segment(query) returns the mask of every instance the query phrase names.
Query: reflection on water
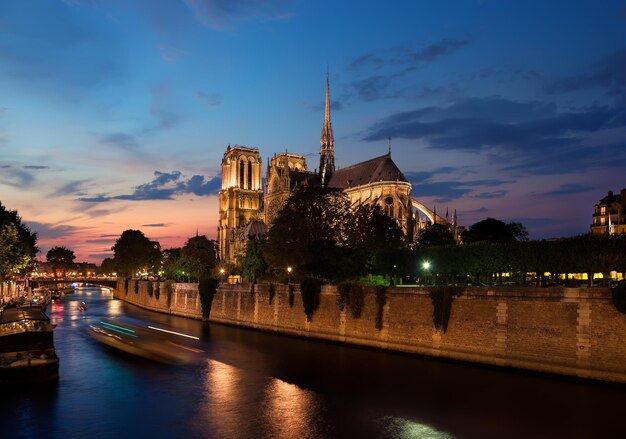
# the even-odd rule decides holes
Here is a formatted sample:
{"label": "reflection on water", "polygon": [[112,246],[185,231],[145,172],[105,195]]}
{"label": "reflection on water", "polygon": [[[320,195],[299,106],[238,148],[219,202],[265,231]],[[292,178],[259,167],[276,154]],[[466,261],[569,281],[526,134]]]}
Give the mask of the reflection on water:
{"label": "reflection on water", "polygon": [[[623,419],[624,388],[550,378],[398,355],[269,334],[152,313],[115,300],[104,289],[79,287],[76,293],[48,306],[48,314],[56,326],[55,343],[60,360],[60,381],[50,388],[22,389],[13,395],[0,388],[0,438],[81,438],[85,437],[208,438],[433,438],[439,439],[458,438],[626,437]],[[111,318],[143,326],[148,325],[198,337],[197,346],[204,353],[201,365],[168,366],[125,355],[103,346],[86,335],[90,324]],[[81,313],[76,306],[84,300],[88,309]]]}
{"label": "reflection on water", "polygon": [[304,390],[293,384],[290,384],[279,379],[272,379],[266,388],[266,398],[264,410],[264,414],[271,438],[313,438],[320,437],[315,427],[320,420],[320,406],[318,402],[318,395],[311,391]]}
{"label": "reflection on water", "polygon": [[399,439],[454,439],[453,435],[438,430],[430,426],[416,422],[401,418],[386,417],[381,419],[380,423],[385,437],[391,437]]}

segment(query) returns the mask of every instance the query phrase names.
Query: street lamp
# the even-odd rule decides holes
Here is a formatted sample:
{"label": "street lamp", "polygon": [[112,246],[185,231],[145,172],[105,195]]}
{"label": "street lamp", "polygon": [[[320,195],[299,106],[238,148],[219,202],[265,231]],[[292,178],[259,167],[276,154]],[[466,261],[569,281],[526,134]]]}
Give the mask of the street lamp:
{"label": "street lamp", "polygon": [[288,284],[290,284],[290,279],[292,271],[292,267],[290,266],[287,267],[288,279]]}
{"label": "street lamp", "polygon": [[224,268],[220,268],[219,273],[220,271],[220,275],[223,281],[224,278],[225,270]]}
{"label": "street lamp", "polygon": [[427,276],[429,273],[429,271],[431,267],[431,265],[430,261],[423,261],[422,263],[422,267],[426,274]]}

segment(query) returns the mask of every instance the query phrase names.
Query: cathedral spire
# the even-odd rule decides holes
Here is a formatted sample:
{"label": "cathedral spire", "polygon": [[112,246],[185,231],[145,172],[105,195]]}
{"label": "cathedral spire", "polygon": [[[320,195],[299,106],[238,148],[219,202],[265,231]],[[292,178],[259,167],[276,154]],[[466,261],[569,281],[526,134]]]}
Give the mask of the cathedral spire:
{"label": "cathedral spire", "polygon": [[334,158],[334,139],[332,129],[330,114],[330,103],[329,80],[329,75],[327,70],[326,84],[325,107],[324,119],[320,142],[320,173],[324,180],[329,177],[331,173],[335,171]]}

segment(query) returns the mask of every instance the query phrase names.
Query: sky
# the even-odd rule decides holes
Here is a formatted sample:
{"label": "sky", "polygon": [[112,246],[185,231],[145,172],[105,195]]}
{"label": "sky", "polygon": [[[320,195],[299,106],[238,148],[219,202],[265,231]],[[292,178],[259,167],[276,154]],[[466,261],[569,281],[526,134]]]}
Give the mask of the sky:
{"label": "sky", "polygon": [[386,153],[391,135],[392,157],[413,185],[412,196],[439,213],[457,210],[460,225],[468,226],[487,217],[523,223],[534,240],[588,233],[594,205],[610,190],[618,193],[626,184],[626,1],[518,0],[364,1],[242,0],[3,0],[0,4],[0,203],[17,212],[38,235],[42,260],[50,247],[62,245],[74,250],[78,261],[98,262],[112,254],[111,247],[124,230],[137,229],[166,248],[180,246],[197,233],[216,238],[221,159],[228,144],[258,147],[263,160],[284,150],[305,155],[312,169],[318,162],[326,75],[329,71],[336,163],[339,168]]}

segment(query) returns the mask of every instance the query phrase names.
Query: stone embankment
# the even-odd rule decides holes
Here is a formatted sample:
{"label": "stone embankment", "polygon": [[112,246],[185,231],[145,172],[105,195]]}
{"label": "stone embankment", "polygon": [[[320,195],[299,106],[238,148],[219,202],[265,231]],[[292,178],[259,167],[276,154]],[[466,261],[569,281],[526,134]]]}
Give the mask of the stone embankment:
{"label": "stone embankment", "polygon": [[[308,323],[303,308],[302,297],[296,285],[292,308],[289,303],[289,291],[285,284],[234,285],[221,285],[214,298],[209,321],[281,333],[417,354],[587,378],[626,383],[626,315],[619,313],[611,303],[610,290],[601,288],[522,288],[468,288],[453,301],[447,331],[435,330],[433,322],[433,303],[426,288],[388,288],[382,312],[382,327],[377,330],[375,322],[379,307],[372,291],[366,291],[361,317],[355,319],[347,308],[340,312],[336,286],[322,286],[319,306]],[[201,319],[202,313],[196,284],[172,284],[170,288],[161,282],[159,298],[148,294],[147,282],[140,282],[135,294],[132,280],[126,294],[123,280],[118,286],[116,297],[150,310]]]}

